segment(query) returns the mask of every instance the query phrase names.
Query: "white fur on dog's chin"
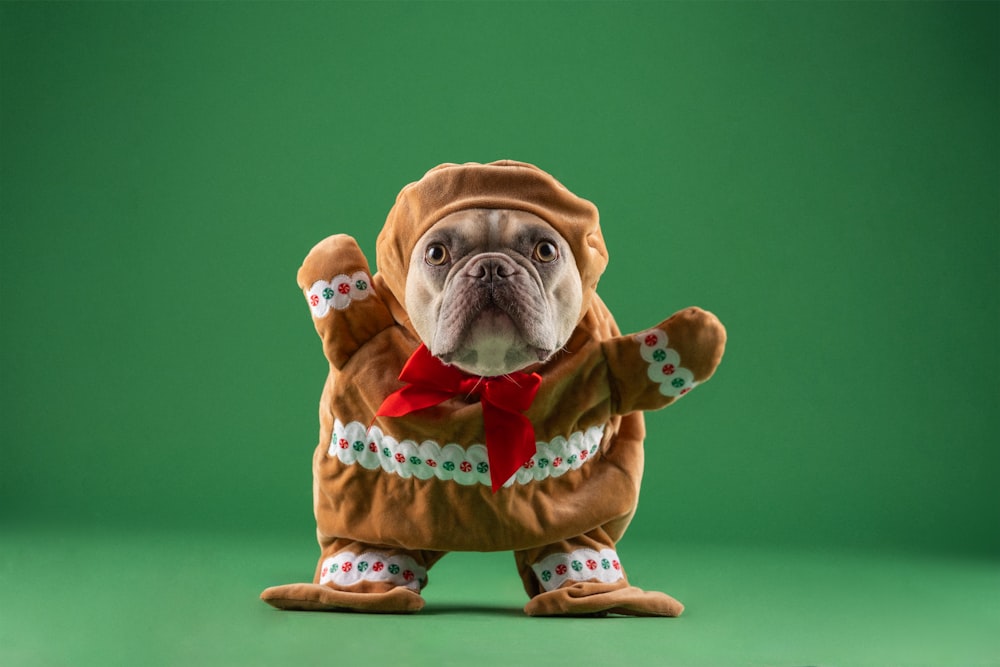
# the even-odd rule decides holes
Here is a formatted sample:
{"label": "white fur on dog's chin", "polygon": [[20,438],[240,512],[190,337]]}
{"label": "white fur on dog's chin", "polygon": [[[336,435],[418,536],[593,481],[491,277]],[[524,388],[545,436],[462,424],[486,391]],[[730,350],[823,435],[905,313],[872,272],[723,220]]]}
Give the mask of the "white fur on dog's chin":
{"label": "white fur on dog's chin", "polygon": [[483,313],[473,324],[459,349],[447,358],[448,363],[471,375],[486,377],[500,376],[521,370],[538,362],[538,354],[523,341],[510,317],[502,313]]}

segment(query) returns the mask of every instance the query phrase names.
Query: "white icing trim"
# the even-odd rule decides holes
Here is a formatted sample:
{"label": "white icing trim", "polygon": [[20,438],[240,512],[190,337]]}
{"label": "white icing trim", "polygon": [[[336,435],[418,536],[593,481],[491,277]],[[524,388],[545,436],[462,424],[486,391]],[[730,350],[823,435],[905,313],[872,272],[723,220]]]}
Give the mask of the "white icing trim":
{"label": "white icing trim", "polygon": [[552,553],[531,567],[544,590],[549,591],[557,589],[567,581],[591,581],[595,580],[606,583],[611,583],[624,579],[624,574],[616,552],[610,549],[595,550],[587,548],[582,548],[569,553]]}
{"label": "white icing trim", "polygon": [[689,369],[682,367],[679,353],[674,349],[667,347],[668,339],[667,334],[659,329],[653,329],[639,334],[633,337],[640,345],[640,356],[648,363],[647,376],[653,382],[659,385],[660,393],[666,396],[678,397],[687,393],[697,385],[693,374]]}
{"label": "white icing trim", "polygon": [[[419,444],[411,440],[399,441],[383,432],[376,425],[368,429],[357,420],[345,425],[336,418],[328,453],[347,465],[358,464],[369,470],[381,469],[404,478],[437,479],[456,482],[463,485],[492,485],[486,445],[476,444],[465,447],[455,444],[441,445],[429,439]],[[515,473],[503,486],[508,487],[515,483],[524,484],[552,477],[558,477],[570,470],[576,470],[596,455],[604,434],[604,425],[573,432],[568,438],[559,436],[548,442],[536,442],[537,453]]]}
{"label": "white icing trim", "polygon": [[344,310],[354,301],[366,299],[373,291],[370,277],[363,271],[358,271],[349,276],[343,274],[337,275],[329,281],[319,280],[314,283],[306,293],[306,298],[314,317],[319,318],[325,317],[331,309]]}
{"label": "white icing trim", "polygon": [[414,590],[418,593],[427,580],[427,570],[416,563],[414,559],[405,555],[388,555],[378,552],[365,552],[359,555],[349,552],[342,552],[323,561],[319,584],[325,584],[331,582],[340,586],[349,586],[364,581],[383,581]]}

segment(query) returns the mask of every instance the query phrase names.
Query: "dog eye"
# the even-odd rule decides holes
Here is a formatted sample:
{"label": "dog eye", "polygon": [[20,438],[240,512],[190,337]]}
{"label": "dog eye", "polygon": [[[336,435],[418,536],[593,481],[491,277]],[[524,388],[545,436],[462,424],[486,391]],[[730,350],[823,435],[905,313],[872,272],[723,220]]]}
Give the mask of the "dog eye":
{"label": "dog eye", "polygon": [[447,262],[449,258],[449,254],[447,249],[443,244],[437,243],[433,243],[426,248],[425,253],[425,260],[427,264],[434,266],[440,266]]}
{"label": "dog eye", "polygon": [[549,263],[557,259],[559,255],[558,249],[555,244],[549,241],[543,241],[536,244],[533,254],[534,258],[539,261],[545,263]]}

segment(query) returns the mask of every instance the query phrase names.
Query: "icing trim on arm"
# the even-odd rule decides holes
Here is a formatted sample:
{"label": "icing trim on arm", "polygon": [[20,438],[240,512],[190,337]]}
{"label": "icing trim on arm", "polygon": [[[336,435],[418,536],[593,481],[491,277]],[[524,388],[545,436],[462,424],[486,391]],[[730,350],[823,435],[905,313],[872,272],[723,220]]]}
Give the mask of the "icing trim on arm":
{"label": "icing trim on arm", "polygon": [[643,360],[648,363],[647,376],[651,381],[659,385],[660,394],[670,397],[680,397],[687,393],[697,385],[692,372],[681,365],[681,359],[679,353],[668,346],[668,336],[662,329],[652,329],[636,335],[633,337],[640,345],[640,354]]}
{"label": "icing trim on arm", "polygon": [[321,280],[315,281],[305,295],[314,318],[324,318],[331,309],[344,310],[354,301],[359,301],[368,298],[373,292],[370,275],[363,271],[358,271],[349,276],[343,274],[337,275],[329,281]]}

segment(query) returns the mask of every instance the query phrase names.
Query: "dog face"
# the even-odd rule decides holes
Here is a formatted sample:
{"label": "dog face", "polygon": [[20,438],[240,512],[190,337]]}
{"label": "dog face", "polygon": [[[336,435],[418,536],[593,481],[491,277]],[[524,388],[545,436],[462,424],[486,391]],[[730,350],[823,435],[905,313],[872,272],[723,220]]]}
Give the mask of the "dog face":
{"label": "dog face", "polygon": [[434,356],[471,374],[488,377],[510,373],[547,360],[567,342],[579,319],[583,297],[581,279],[569,245],[553,227],[535,214],[515,210],[473,209],[454,212],[438,222],[419,239],[411,255],[406,285],[405,305],[413,327]]}

